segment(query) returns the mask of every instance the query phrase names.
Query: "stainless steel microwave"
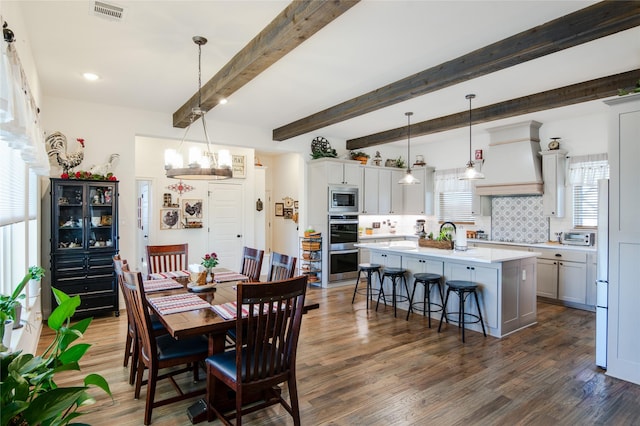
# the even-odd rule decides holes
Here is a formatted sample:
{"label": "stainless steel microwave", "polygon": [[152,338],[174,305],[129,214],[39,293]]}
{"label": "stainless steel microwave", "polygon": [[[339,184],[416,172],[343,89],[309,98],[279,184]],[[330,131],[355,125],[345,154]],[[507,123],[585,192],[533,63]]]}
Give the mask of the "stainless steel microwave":
{"label": "stainless steel microwave", "polygon": [[336,185],[330,185],[328,191],[328,213],[359,213],[358,193],[358,187],[354,186]]}
{"label": "stainless steel microwave", "polygon": [[591,232],[581,231],[568,231],[563,233],[562,243],[566,245],[570,245],[591,246],[595,244],[595,233]]}

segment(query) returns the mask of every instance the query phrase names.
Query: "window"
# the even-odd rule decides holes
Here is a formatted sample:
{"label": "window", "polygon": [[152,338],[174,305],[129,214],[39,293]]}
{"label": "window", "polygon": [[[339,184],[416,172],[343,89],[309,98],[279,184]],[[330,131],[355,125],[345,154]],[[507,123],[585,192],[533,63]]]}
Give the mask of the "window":
{"label": "window", "polygon": [[472,205],[473,189],[471,181],[467,180],[459,180],[458,178],[464,171],[464,169],[448,169],[435,171],[435,190],[437,194],[437,211],[436,215],[439,221],[463,222],[474,223],[475,219],[472,213]]}
{"label": "window", "polygon": [[597,227],[598,213],[598,202],[597,183],[599,179],[609,179],[609,170],[607,154],[597,154],[593,155],[575,156],[570,158],[569,163],[569,181],[573,189],[573,228],[593,228]]}

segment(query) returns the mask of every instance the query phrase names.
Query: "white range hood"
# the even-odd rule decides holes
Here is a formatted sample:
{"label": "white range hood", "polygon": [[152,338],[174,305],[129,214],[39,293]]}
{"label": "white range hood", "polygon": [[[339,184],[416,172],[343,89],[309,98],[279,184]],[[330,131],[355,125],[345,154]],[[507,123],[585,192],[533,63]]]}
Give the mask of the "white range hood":
{"label": "white range hood", "polygon": [[543,193],[543,185],[541,159],[539,153],[540,149],[539,128],[543,124],[535,121],[527,121],[488,129],[490,136],[490,144],[482,168],[485,179],[476,182],[476,194],[481,195],[539,195]]}

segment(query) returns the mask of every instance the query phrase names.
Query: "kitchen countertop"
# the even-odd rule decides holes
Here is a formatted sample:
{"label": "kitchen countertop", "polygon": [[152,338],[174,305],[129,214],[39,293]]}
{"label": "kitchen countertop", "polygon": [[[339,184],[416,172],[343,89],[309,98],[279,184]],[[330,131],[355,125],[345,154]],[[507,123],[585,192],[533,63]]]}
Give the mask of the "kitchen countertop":
{"label": "kitchen countertop", "polygon": [[560,243],[551,241],[540,243],[528,243],[508,242],[487,240],[473,239],[468,239],[468,242],[471,242],[487,244],[493,244],[508,245],[529,247],[538,248],[569,250],[592,252],[596,253],[596,246],[584,246],[568,245],[564,245]]}
{"label": "kitchen countertop", "polygon": [[539,256],[542,253],[525,251],[485,248],[471,248],[467,251],[447,250],[423,247],[419,247],[416,243],[409,241],[399,241],[395,242],[360,243],[355,246],[365,248],[370,250],[377,251],[392,252],[401,255],[408,255],[441,258],[439,259],[484,263],[499,263],[514,260]]}

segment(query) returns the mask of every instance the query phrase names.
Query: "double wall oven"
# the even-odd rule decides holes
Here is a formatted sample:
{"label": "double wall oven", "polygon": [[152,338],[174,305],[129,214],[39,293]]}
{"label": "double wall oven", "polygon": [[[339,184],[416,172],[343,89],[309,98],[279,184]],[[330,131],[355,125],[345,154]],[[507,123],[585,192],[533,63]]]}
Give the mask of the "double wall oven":
{"label": "double wall oven", "polygon": [[358,241],[358,218],[357,214],[330,214],[328,223],[329,235],[329,281],[336,281],[356,278],[358,269],[359,259],[359,250],[355,245]]}

